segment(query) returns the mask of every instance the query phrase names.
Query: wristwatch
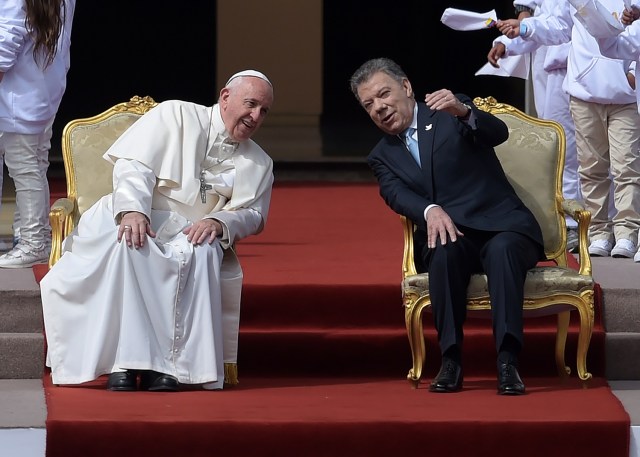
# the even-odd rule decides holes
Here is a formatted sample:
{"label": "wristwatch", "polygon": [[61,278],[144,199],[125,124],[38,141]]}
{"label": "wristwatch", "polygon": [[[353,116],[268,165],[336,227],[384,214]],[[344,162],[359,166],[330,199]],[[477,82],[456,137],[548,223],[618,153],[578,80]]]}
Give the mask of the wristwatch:
{"label": "wristwatch", "polygon": [[463,105],[466,109],[467,107],[467,113],[463,116],[457,116],[459,120],[466,121],[469,119],[472,112],[472,108],[469,104],[465,103],[463,103]]}

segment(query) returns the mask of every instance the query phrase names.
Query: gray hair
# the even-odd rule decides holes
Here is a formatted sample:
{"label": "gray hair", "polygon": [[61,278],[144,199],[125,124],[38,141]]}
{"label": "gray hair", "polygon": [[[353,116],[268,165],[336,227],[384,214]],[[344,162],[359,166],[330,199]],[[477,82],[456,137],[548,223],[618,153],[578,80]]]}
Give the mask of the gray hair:
{"label": "gray hair", "polygon": [[357,90],[360,85],[368,81],[375,73],[382,72],[390,76],[400,84],[402,84],[404,79],[409,80],[407,76],[399,65],[389,58],[377,58],[373,59],[370,59],[359,67],[350,78],[350,87],[356,98],[360,101]]}

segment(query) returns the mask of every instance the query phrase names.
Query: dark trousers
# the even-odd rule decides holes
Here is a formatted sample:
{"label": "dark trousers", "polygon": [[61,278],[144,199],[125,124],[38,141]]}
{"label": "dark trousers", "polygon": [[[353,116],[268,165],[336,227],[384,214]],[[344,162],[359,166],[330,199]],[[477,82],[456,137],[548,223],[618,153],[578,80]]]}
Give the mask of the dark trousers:
{"label": "dark trousers", "polygon": [[456,242],[448,241],[444,246],[438,241],[434,249],[423,249],[423,258],[429,274],[429,288],[434,319],[442,354],[453,345],[458,345],[461,349],[463,340],[463,325],[466,318],[467,290],[471,274],[483,272],[487,275],[496,350],[499,351],[505,336],[510,334],[521,347],[523,338],[523,323],[522,314],[524,295],[524,282],[528,270],[534,267],[539,259],[540,246],[527,236],[514,232],[486,232],[461,227],[464,236],[458,238]]}

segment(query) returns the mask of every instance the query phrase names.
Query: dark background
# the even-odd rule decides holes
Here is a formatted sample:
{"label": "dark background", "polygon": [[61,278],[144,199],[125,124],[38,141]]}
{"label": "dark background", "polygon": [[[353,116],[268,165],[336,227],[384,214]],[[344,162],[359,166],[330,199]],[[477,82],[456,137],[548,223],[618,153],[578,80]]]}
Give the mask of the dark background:
{"label": "dark background", "polygon": [[[494,29],[469,32],[455,32],[439,22],[444,9],[450,7],[480,12],[496,9],[499,18],[513,17],[512,0],[483,1],[397,0],[325,0],[323,11],[324,32],[323,55],[323,112],[321,122],[325,156],[365,155],[380,135],[348,89],[348,79],[359,65],[369,58],[385,56],[397,60],[410,78],[418,99],[425,93],[443,88],[473,96],[491,96],[524,109],[524,83],[521,79],[486,76],[477,77],[473,74],[483,65],[493,40],[499,33]],[[212,0],[190,0],[182,4],[166,0],[93,0],[78,2],[74,18],[70,69],[67,88],[54,125],[51,156],[52,164],[59,160],[61,131],[65,124],[75,118],[91,116],[134,95],[150,95],[157,101],[175,98],[206,104],[212,104],[221,88],[215,87],[216,37],[216,2]],[[273,60],[287,62],[285,49],[273,49]],[[238,17],[238,31],[242,34],[242,20]],[[354,127],[361,134],[353,136]]]}
{"label": "dark background", "polygon": [[[512,1],[458,0],[420,0],[356,1],[324,0],[324,111],[322,120],[325,155],[366,154],[379,138],[380,134],[349,90],[348,81],[353,72],[367,59],[379,57],[388,57],[399,63],[411,81],[417,100],[423,99],[425,93],[445,88],[474,97],[494,96],[499,100],[524,109],[524,80],[491,76],[474,76],[475,72],[487,62],[486,56],[499,32],[494,29],[465,32],[455,31],[439,22],[444,10],[449,7],[478,12],[484,12],[495,9],[499,19],[514,17]],[[356,137],[351,133],[355,124],[362,136]]]}

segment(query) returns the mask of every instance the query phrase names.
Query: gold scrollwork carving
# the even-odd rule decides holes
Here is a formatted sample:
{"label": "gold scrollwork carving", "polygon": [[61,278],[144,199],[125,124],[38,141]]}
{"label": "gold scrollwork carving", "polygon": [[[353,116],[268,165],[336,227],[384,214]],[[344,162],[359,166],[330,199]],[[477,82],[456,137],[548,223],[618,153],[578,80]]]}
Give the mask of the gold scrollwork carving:
{"label": "gold scrollwork carving", "polygon": [[157,105],[157,103],[152,97],[148,96],[141,97],[136,95],[131,98],[130,101],[126,102],[116,105],[113,109],[116,111],[122,111],[139,114],[144,114]]}

